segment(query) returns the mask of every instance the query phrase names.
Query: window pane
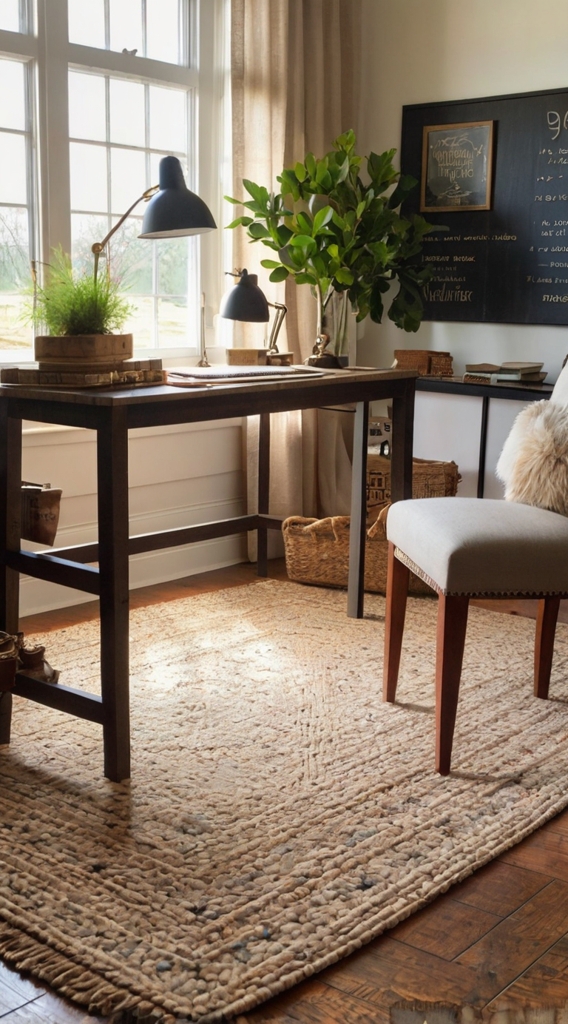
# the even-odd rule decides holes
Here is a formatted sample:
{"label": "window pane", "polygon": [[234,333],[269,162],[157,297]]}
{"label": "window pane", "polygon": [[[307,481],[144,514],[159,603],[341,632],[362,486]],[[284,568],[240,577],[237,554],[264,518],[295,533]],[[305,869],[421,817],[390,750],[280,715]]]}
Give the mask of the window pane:
{"label": "window pane", "polygon": [[124,81],[117,79],[110,79],[110,134],[112,142],[138,146],[145,146],[145,139],[144,87],[142,84]]}
{"label": "window pane", "polygon": [[103,213],[107,212],[107,157],[105,148],[81,143],[70,143],[71,206],[74,211],[80,210]]}
{"label": "window pane", "polygon": [[79,214],[73,214],[71,218],[72,247],[71,251],[73,266],[79,273],[91,273],[94,263],[91,248],[93,243],[102,241],[109,229],[108,218],[103,216]]}
{"label": "window pane", "polygon": [[151,86],[149,90],[150,96],[150,147],[168,152],[186,152],[187,148],[186,103],[187,93],[177,90]]}
{"label": "window pane", "polygon": [[21,293],[31,285],[28,215],[28,210],[4,207],[0,209],[0,349],[23,348],[30,348],[33,340],[32,326],[21,321],[24,308],[30,301],[30,296]]}
{"label": "window pane", "polygon": [[142,7],[141,0],[110,0],[110,49],[120,52],[124,49],[131,50],[136,49],[140,57],[142,53]]}
{"label": "window pane", "polygon": [[104,0],[68,0],[68,12],[69,40],[74,43],[105,49],[105,33]]}
{"label": "window pane", "polygon": [[111,149],[111,208],[113,215],[121,216],[146,189],[145,170],[145,157],[143,152],[129,150]]}
{"label": "window pane", "polygon": [[69,129],[71,137],[104,141],[106,137],[105,84],[104,77],[74,72],[69,73]]}
{"label": "window pane", "polygon": [[158,347],[164,348],[175,347],[180,347],[188,344],[187,339],[188,328],[187,330],[188,317],[187,300],[185,296],[161,298],[158,301]]}
{"label": "window pane", "polygon": [[25,130],[25,103],[24,80],[24,64],[16,61],[0,60],[0,126],[7,128]]}
{"label": "window pane", "polygon": [[0,203],[17,204],[25,204],[27,200],[26,177],[26,161],[25,140],[23,136],[0,132],[0,167],[3,171],[0,175]]}
{"label": "window pane", "polygon": [[0,29],[9,31],[20,32],[19,13],[19,0],[2,0],[0,7]]}
{"label": "window pane", "polygon": [[138,297],[151,295],[153,291],[153,270],[154,246],[150,240],[139,239],[142,221],[141,217],[131,217],[124,223],[111,240],[111,271],[113,275],[120,279],[122,288],[126,296],[133,300],[134,295]]}
{"label": "window pane", "polygon": [[170,238],[159,245],[158,262],[158,291],[165,296],[186,295],[189,256],[188,249],[188,238]]}
{"label": "window pane", "polygon": [[180,31],[179,0],[147,0],[146,16],[147,36],[146,57],[174,64],[180,63]]}

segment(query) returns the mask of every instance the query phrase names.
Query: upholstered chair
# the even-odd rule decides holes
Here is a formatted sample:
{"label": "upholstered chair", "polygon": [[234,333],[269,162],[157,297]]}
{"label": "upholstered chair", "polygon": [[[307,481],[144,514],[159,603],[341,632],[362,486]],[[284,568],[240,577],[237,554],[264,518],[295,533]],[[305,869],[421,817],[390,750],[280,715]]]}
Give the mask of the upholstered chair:
{"label": "upholstered chair", "polygon": [[[435,767],[440,774],[447,775],[450,770],[469,602],[473,598],[536,598],[538,602],[534,664],[534,696],[548,698],[556,623],[561,598],[568,597],[568,461],[567,366],[560,375],[550,400],[531,404],[521,411],[506,442],[497,469],[505,484],[506,500],[451,497],[405,500],[392,505],[387,518],[388,560],[383,691],[384,701],[395,702],[402,645],[410,569],[438,593],[436,668],[436,738]],[[533,465],[533,487],[526,472],[526,461]]]}

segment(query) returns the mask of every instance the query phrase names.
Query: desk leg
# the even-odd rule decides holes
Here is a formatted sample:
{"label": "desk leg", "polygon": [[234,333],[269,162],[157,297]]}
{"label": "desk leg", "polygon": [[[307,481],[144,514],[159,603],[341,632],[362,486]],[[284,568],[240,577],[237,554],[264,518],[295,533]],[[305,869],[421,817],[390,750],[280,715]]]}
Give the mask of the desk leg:
{"label": "desk leg", "polygon": [[[20,502],[22,446],[22,420],[8,417],[6,402],[0,408],[0,536],[4,550],[20,551]],[[17,633],[19,622],[19,573],[2,565],[0,569],[0,629],[13,633]],[[5,692],[0,695],[0,744],[10,743],[12,704],[12,693]]]}
{"label": "desk leg", "polygon": [[406,381],[404,393],[393,399],[392,445],[391,460],[391,501],[412,498],[412,460],[415,392],[415,380],[411,378]]}
{"label": "desk leg", "polygon": [[[269,508],[270,460],[270,413],[260,413],[259,438],[258,473],[258,514],[268,514]],[[268,573],[267,563],[268,559],[267,548],[268,530],[260,527],[257,531],[257,576],[267,577]]]}
{"label": "desk leg", "polygon": [[366,539],[366,476],[369,406],[368,402],[361,402],[356,405],[353,446],[352,482],[350,538],[347,613],[349,617],[363,618],[364,592],[365,545]]}
{"label": "desk leg", "polygon": [[104,773],[107,778],[117,782],[130,777],[129,679],[129,576],[128,553],[129,528],[128,515],[128,435],[125,409],[111,409],[105,422],[97,431],[97,452],[100,600],[101,658],[101,688],[104,712],[103,725],[104,759]]}

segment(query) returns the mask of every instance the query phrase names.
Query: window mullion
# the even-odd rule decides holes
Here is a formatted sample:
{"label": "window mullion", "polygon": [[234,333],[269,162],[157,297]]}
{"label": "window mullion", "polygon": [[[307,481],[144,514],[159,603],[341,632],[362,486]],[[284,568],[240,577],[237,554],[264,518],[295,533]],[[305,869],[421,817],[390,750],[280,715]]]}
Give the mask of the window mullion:
{"label": "window mullion", "polygon": [[40,45],[38,64],[39,106],[39,136],[42,236],[43,262],[49,262],[51,249],[59,243],[67,253],[71,248],[70,209],[70,181],[68,148],[69,128],[68,105],[68,72],[67,5],[66,0],[38,0],[38,30]]}

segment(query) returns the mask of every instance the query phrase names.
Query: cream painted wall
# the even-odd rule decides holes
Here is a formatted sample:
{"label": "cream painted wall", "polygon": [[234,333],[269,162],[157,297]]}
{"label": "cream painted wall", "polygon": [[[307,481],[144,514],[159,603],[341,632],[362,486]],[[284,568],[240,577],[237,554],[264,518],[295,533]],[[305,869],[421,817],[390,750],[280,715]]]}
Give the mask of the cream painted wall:
{"label": "cream painted wall", "polygon": [[[408,104],[487,96],[568,87],[568,3],[564,0],[473,0],[468,4],[444,0],[363,0],[362,96],[359,141],[362,152],[400,147],[402,106]],[[462,372],[466,360],[543,359],[551,381],[555,380],[568,349],[568,327],[523,325],[424,323],[417,335],[407,335],[385,319],[381,326],[366,322],[358,350],[359,362],[376,365],[390,365],[394,348],[428,348],[452,351],[456,372]]]}

